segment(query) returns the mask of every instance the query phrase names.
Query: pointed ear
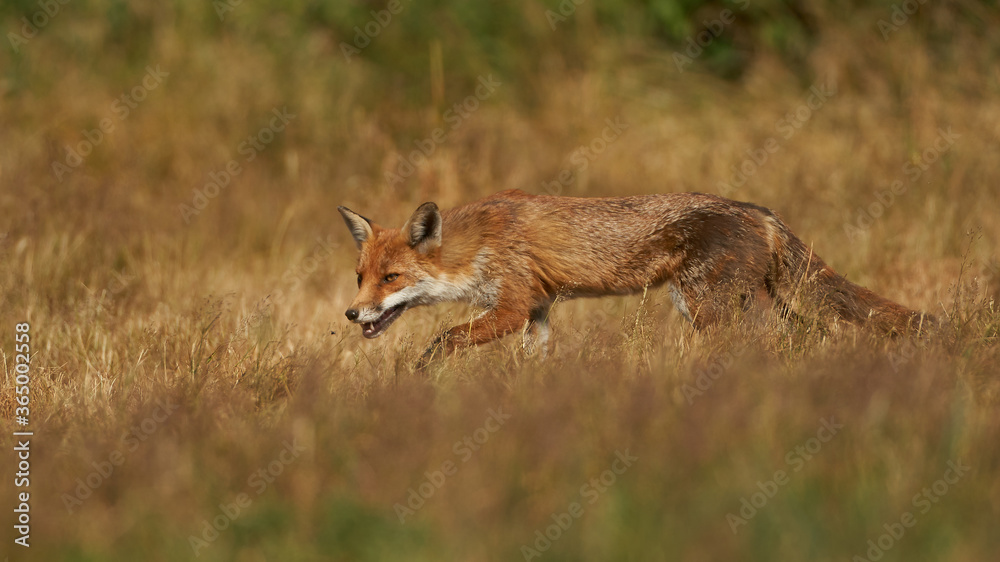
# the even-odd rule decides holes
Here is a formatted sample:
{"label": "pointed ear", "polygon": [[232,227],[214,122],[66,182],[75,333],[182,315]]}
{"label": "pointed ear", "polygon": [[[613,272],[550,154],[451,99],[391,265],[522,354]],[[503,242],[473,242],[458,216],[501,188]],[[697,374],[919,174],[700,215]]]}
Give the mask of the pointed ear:
{"label": "pointed ear", "polygon": [[339,206],[338,210],[343,217],[359,249],[360,249],[362,244],[373,236],[373,232],[372,223],[366,218],[358,214],[343,206]]}
{"label": "pointed ear", "polygon": [[421,253],[426,253],[440,246],[442,235],[442,219],[436,203],[428,202],[421,205],[401,229],[409,244]]}

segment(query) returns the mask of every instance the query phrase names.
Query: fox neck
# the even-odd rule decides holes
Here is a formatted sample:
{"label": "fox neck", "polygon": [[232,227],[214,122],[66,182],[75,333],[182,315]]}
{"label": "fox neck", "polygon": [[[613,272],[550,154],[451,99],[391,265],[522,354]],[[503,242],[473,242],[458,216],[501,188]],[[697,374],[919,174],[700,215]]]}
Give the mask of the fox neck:
{"label": "fox neck", "polygon": [[479,253],[467,267],[451,268],[451,269],[438,266],[427,268],[426,274],[416,284],[401,291],[397,294],[408,293],[399,297],[400,302],[409,299],[420,305],[447,302],[464,302],[480,308],[491,308],[496,304],[500,291],[500,283],[498,279],[490,279],[484,274],[487,257],[484,253]]}

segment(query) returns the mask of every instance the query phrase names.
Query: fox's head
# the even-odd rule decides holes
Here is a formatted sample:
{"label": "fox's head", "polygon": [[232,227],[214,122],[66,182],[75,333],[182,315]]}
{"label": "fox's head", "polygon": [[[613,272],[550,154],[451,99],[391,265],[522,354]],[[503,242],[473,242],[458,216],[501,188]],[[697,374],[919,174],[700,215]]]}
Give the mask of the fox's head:
{"label": "fox's head", "polygon": [[346,313],[348,320],[362,325],[362,334],[367,338],[379,337],[407,308],[435,302],[432,288],[438,269],[435,264],[442,237],[442,219],[436,204],[430,202],[421,204],[401,229],[382,228],[364,217],[342,206],[338,208],[360,250],[360,256],[356,270],[359,291]]}

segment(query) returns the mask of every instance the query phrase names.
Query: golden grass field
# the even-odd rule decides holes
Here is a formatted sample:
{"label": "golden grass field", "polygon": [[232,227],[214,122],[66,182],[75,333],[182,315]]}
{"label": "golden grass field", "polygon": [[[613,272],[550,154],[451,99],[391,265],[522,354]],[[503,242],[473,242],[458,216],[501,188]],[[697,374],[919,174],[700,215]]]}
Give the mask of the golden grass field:
{"label": "golden grass field", "polygon": [[[0,383],[3,555],[10,560],[685,560],[881,560],[988,561],[1000,554],[1000,310],[1000,66],[995,3],[925,3],[883,39],[877,21],[892,18],[892,2],[841,8],[831,3],[716,3],[687,9],[667,40],[643,27],[648,7],[629,3],[612,26],[608,6],[586,1],[551,28],[545,12],[560,6],[522,0],[502,6],[406,5],[358,55],[346,61],[341,44],[387,5],[229,2],[226,7],[183,1],[161,5],[96,0],[64,4],[30,40],[0,51]],[[552,313],[554,348],[549,358],[525,357],[512,337],[416,371],[413,365],[431,337],[473,312],[458,305],[411,310],[382,337],[368,342],[343,314],[354,294],[356,249],[335,207],[343,204],[387,226],[398,226],[425,200],[447,208],[510,188],[588,197],[702,190],[771,207],[837,271],[887,297],[948,319],[942,331],[927,338],[887,340],[850,327],[752,326],[738,319],[702,334],[683,321],[662,289],[640,296],[559,303]],[[16,486],[16,336],[19,322],[30,323],[30,487]],[[681,72],[673,56],[727,6],[739,15],[718,41],[733,48],[694,58]],[[25,1],[0,9],[0,30],[15,33],[42,7]],[[30,492],[30,548],[17,545],[17,493]],[[780,34],[790,5],[808,22],[808,35]],[[609,119],[620,131],[598,143]]]}

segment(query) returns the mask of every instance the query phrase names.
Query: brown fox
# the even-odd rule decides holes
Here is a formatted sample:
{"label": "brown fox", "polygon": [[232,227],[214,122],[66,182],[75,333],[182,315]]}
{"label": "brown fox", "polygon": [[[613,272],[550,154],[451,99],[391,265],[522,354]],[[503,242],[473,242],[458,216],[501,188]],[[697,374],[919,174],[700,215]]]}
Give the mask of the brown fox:
{"label": "brown fox", "polygon": [[379,337],[406,309],[447,301],[462,301],[485,310],[469,323],[453,327],[435,340],[425,356],[426,361],[439,349],[448,353],[461,346],[478,345],[523,329],[528,350],[546,346],[549,310],[556,298],[590,297],[631,294],[665,284],[678,311],[699,330],[718,322],[736,301],[743,306],[766,304],[787,317],[792,305],[811,304],[817,310],[830,310],[842,320],[885,334],[910,334],[926,329],[934,318],[887,300],[835,273],[768,208],[707,194],[685,193],[609,198],[580,198],[534,195],[512,189],[442,213],[432,202],[421,204],[401,229],[385,229],[345,207],[338,207],[361,252],[357,267],[358,294],[345,314],[350,321],[360,324],[365,338]]}

